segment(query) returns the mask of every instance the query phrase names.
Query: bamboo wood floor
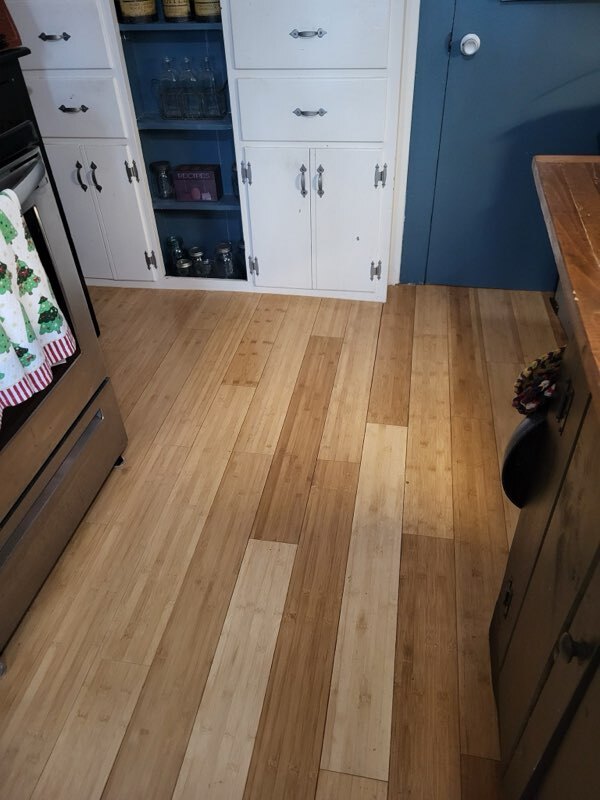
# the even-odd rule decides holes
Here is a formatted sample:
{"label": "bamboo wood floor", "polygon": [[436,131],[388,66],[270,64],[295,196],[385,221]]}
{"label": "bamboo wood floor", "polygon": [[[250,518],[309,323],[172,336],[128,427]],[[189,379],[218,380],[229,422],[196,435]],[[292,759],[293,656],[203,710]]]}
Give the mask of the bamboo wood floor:
{"label": "bamboo wood floor", "polygon": [[517,516],[499,488],[499,458],[518,417],[510,407],[511,385],[525,361],[555,346],[561,335],[542,294],[435,287],[391,287],[387,305],[268,295],[110,289],[91,290],[103,332],[101,341],[130,436],[125,466],[113,472],[6,650],[9,672],[0,682],[0,797],[12,800],[189,800],[385,800],[497,800],[499,753],[487,647],[487,630]]}

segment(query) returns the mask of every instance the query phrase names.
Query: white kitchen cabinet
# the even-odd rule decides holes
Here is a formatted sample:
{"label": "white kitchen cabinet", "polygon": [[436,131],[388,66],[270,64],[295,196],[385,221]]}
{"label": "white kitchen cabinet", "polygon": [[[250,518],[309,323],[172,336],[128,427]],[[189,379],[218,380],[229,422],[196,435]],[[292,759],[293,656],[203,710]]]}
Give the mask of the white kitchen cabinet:
{"label": "white kitchen cabinet", "polygon": [[388,172],[383,162],[382,151],[377,149],[285,147],[255,147],[245,147],[246,192],[249,211],[255,285],[261,287],[277,287],[329,291],[371,293],[375,291],[383,271],[382,266],[389,247],[389,239],[382,227],[382,213],[385,201],[389,199]]}
{"label": "white kitchen cabinet", "polygon": [[129,180],[127,166],[133,168],[133,159],[129,148],[122,144],[85,144],[64,142],[48,142],[46,147],[52,170],[67,217],[84,276],[96,279],[155,280],[155,271],[151,262],[153,255],[146,227],[137,181],[133,175]]}
{"label": "white kitchen cabinet", "polygon": [[387,64],[387,48],[390,8],[390,0],[327,0],[305,0],[301,3],[295,0],[230,0],[236,69],[270,69],[385,68]]}
{"label": "white kitchen cabinet", "polygon": [[255,285],[262,287],[275,287],[305,289],[311,287],[311,243],[309,150],[305,147],[245,147],[245,166],[248,176],[246,183],[251,223],[251,249],[258,261]]}
{"label": "white kitchen cabinet", "polygon": [[[382,273],[382,264],[387,258],[389,239],[382,227],[382,213],[384,201],[388,199],[390,175],[386,173],[386,186],[379,179],[375,188],[375,168],[384,169],[382,150],[339,148],[322,148],[312,151],[313,169],[313,195],[315,207],[313,236],[315,259],[315,288],[321,290],[335,290],[365,292],[373,292]],[[319,181],[322,188],[319,194]]]}

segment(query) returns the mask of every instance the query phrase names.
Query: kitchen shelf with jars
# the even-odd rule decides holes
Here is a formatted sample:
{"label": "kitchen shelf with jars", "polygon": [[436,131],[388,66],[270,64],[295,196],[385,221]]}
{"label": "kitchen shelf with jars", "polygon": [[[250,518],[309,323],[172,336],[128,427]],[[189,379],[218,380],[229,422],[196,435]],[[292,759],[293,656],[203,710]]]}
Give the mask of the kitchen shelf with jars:
{"label": "kitchen shelf with jars", "polygon": [[223,35],[218,0],[117,0],[119,27],[161,246],[167,276],[246,280],[245,254]]}

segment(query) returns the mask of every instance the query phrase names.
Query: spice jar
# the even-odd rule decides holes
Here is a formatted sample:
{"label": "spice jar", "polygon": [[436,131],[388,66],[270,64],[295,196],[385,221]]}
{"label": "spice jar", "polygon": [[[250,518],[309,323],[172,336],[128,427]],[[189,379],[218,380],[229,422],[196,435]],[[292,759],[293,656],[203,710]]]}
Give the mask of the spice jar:
{"label": "spice jar", "polygon": [[163,10],[166,22],[183,22],[188,21],[192,18],[191,0],[162,0]]}
{"label": "spice jar", "polygon": [[198,21],[207,22],[217,22],[221,20],[221,10],[219,0],[194,0],[194,11],[195,17]]}
{"label": "spice jar", "polygon": [[169,263],[173,269],[176,269],[177,262],[184,257],[184,255],[181,238],[173,235],[172,235],[167,238],[166,246],[167,244],[168,258]]}
{"label": "spice jar", "polygon": [[157,197],[163,199],[167,199],[173,196],[174,190],[170,174],[171,164],[167,161],[158,161],[150,163],[150,169],[155,173]]}
{"label": "spice jar", "polygon": [[188,249],[189,256],[192,261],[192,274],[195,276],[202,276],[202,266],[203,258],[204,254],[200,247],[195,246]]}
{"label": "spice jar", "polygon": [[216,246],[215,253],[215,269],[216,277],[232,278],[234,273],[234,268],[232,248],[231,243],[227,242],[224,242]]}
{"label": "spice jar", "polygon": [[192,260],[184,257],[177,260],[176,264],[176,270],[178,275],[182,277],[190,277],[192,269]]}
{"label": "spice jar", "polygon": [[157,19],[157,7],[156,0],[119,0],[120,17],[124,23],[143,23],[152,22]]}

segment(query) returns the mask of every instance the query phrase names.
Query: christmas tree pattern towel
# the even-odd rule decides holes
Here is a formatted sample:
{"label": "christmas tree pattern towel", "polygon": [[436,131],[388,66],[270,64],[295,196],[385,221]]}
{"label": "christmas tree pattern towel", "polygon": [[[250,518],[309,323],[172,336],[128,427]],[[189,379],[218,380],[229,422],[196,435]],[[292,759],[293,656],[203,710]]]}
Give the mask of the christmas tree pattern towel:
{"label": "christmas tree pattern towel", "polygon": [[52,366],[63,362],[75,352],[76,344],[68,325],[58,305],[36,249],[22,216],[19,200],[13,191],[7,190],[0,193],[0,423],[4,408],[17,405],[48,386],[52,380]]}

